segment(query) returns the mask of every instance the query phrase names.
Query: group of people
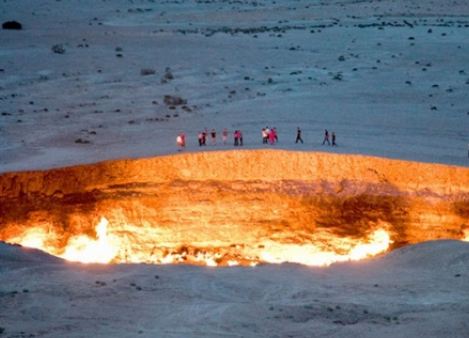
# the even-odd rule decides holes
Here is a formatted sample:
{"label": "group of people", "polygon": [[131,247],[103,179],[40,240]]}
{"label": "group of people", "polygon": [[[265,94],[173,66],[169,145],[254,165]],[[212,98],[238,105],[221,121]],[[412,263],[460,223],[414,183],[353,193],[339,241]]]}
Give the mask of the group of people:
{"label": "group of people", "polygon": [[243,146],[243,135],[241,131],[239,130],[235,130],[234,133],[234,146]]}
{"label": "group of people", "polygon": [[[323,143],[322,141],[322,145],[325,145],[326,141],[329,146],[331,145],[331,143],[329,139],[329,131],[326,129],[325,128]],[[336,136],[335,132],[332,132],[331,137],[332,142],[332,146],[337,146],[336,141]]]}
{"label": "group of people", "polygon": [[275,127],[273,128],[265,127],[264,129],[263,127],[261,132],[263,144],[267,144],[269,143],[272,145],[278,142],[278,135],[277,131]]}
{"label": "group of people", "polygon": [[[207,144],[207,137],[209,137],[210,135],[212,145],[216,145],[217,139],[217,134],[215,129],[212,129],[209,133],[207,129],[204,130],[199,132],[198,135],[198,142],[199,146],[206,146]],[[228,137],[228,131],[225,127],[222,132],[222,141],[224,145],[226,145]]]}
{"label": "group of people", "polygon": [[[266,127],[261,129],[262,141],[263,144],[275,144],[279,141],[277,131],[275,127],[272,128]],[[206,129],[198,133],[198,143],[200,147],[207,145],[207,138],[210,137],[212,146],[217,144],[217,134],[215,129],[211,129],[210,132]],[[326,128],[325,130],[322,145],[329,144],[327,145],[337,146],[335,132],[330,133]],[[243,146],[243,135],[240,129],[233,131],[234,146]],[[186,134],[182,132],[178,134],[176,142],[178,147],[178,151],[182,151],[186,145]],[[295,144],[300,142],[303,144],[304,142],[302,138],[302,130],[298,126],[296,134]],[[222,132],[222,139],[223,145],[227,145],[228,135],[229,135],[228,131],[225,127]]]}

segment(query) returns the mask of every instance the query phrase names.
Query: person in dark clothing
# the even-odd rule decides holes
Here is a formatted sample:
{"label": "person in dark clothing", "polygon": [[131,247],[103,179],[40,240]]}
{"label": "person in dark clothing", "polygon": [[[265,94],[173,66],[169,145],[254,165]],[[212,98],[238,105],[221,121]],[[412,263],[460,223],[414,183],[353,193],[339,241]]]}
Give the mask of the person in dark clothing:
{"label": "person in dark clothing", "polygon": [[239,134],[238,130],[235,130],[234,133],[234,146],[238,146],[239,144]]}
{"label": "person in dark clothing", "polygon": [[198,134],[198,140],[199,146],[202,146],[203,144],[203,134],[204,133],[200,132]]}
{"label": "person in dark clothing", "polygon": [[204,130],[202,133],[202,145],[205,146],[206,146],[206,141],[208,132],[206,131],[208,130]]}
{"label": "person in dark clothing", "polygon": [[336,141],[336,136],[335,132],[332,132],[332,146],[337,146]]}
{"label": "person in dark clothing", "polygon": [[302,144],[304,143],[301,136],[302,131],[301,130],[299,126],[297,129],[297,133],[295,143],[301,142]]}
{"label": "person in dark clothing", "polygon": [[216,145],[216,133],[215,129],[212,129],[210,134],[211,134],[212,145]]}
{"label": "person in dark clothing", "polygon": [[323,139],[322,145],[324,145],[327,141],[328,145],[331,145],[329,139],[329,133],[327,129],[325,129],[324,136],[324,141]]}

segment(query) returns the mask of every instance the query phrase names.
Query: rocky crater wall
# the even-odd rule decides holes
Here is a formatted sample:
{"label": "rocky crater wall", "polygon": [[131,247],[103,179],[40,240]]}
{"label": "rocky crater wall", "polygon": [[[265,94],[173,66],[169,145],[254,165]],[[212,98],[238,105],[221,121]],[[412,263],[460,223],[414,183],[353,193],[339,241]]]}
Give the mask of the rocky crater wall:
{"label": "rocky crater wall", "polygon": [[163,243],[167,246],[193,245],[204,246],[219,246],[254,245],[268,240],[283,243],[305,243],[318,242],[327,247],[329,236],[340,237],[362,238],[378,227],[384,228],[390,233],[394,247],[428,240],[445,238],[462,239],[469,226],[469,168],[393,160],[362,156],[267,150],[238,151],[191,153],[144,159],[112,161],[43,171],[6,173],[0,176],[0,240],[9,240],[34,227],[40,227],[55,236],[49,239],[58,247],[66,244],[70,236],[80,234],[95,236],[95,227],[101,217],[106,217],[116,233],[127,237],[149,250]]}

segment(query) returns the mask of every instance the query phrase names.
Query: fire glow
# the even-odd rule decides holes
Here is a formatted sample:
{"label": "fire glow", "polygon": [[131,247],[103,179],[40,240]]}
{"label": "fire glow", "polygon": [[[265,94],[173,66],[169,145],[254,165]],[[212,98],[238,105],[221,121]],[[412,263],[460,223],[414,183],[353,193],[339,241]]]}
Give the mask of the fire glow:
{"label": "fire glow", "polygon": [[9,240],[9,242],[28,247],[39,249],[69,261],[85,263],[141,263],[170,264],[185,263],[210,266],[228,266],[245,265],[254,266],[260,263],[297,263],[312,266],[327,266],[336,262],[353,261],[364,259],[386,252],[392,242],[387,231],[383,229],[376,229],[365,239],[339,238],[331,238],[328,244],[329,250],[323,249],[313,243],[303,244],[280,243],[269,240],[257,245],[240,245],[229,246],[228,250],[216,247],[192,248],[186,244],[171,248],[166,247],[157,255],[155,251],[147,253],[128,249],[136,246],[129,242],[129,238],[117,236],[109,230],[110,226],[109,222],[106,218],[102,217],[95,230],[96,234],[95,238],[85,235],[70,236],[66,245],[62,248],[51,245],[57,234],[47,232],[40,227],[31,229],[16,237]]}
{"label": "fire glow", "polygon": [[147,159],[121,160],[42,171],[0,174],[0,240],[36,248],[67,260],[86,263],[124,263],[189,264],[209,266],[253,266],[264,263],[297,263],[312,266],[327,266],[336,262],[363,260],[409,244],[441,239],[469,240],[469,169],[456,167],[355,156],[297,152],[249,150],[245,151],[197,153]]}

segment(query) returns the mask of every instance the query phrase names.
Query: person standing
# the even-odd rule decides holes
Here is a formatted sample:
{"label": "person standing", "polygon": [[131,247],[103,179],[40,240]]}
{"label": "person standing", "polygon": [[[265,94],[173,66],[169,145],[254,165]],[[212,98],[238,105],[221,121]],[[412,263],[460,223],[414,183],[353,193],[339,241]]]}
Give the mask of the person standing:
{"label": "person standing", "polygon": [[228,135],[228,130],[225,128],[224,128],[222,133],[222,137],[223,143],[225,146],[227,141]]}
{"label": "person standing", "polygon": [[332,132],[332,146],[337,146],[336,141],[336,136],[335,132]]}
{"label": "person standing", "polygon": [[272,146],[275,142],[275,133],[274,129],[270,129],[269,132],[268,136],[269,142]]}
{"label": "person standing", "polygon": [[301,127],[297,127],[297,133],[295,143],[301,142],[302,144],[304,143],[301,136],[302,132],[300,128]]}
{"label": "person standing", "polygon": [[234,137],[234,146],[238,146],[239,144],[239,137],[238,130],[235,130],[233,135]]}
{"label": "person standing", "polygon": [[212,145],[216,145],[216,133],[215,129],[212,129],[210,134],[211,134]]}
{"label": "person standing", "polygon": [[207,133],[207,129],[205,129],[202,133],[202,145],[205,146],[206,146],[206,142],[208,131]]}
{"label": "person standing", "polygon": [[329,139],[329,133],[327,129],[325,129],[324,136],[324,141],[323,139],[322,145],[324,145],[327,141],[328,145],[331,145]]}
{"label": "person standing", "polygon": [[200,132],[198,134],[198,140],[199,146],[202,146],[203,144],[203,134],[204,133]]}
{"label": "person standing", "polygon": [[268,144],[269,142],[271,131],[266,125],[265,132],[265,144]]}
{"label": "person standing", "polygon": [[185,135],[182,131],[177,137],[176,142],[177,140],[178,151],[182,151],[184,149],[185,145]]}
{"label": "person standing", "polygon": [[275,126],[272,130],[272,131],[274,135],[275,144],[276,143],[278,143],[278,134],[276,129]]}
{"label": "person standing", "polygon": [[243,146],[243,136],[241,131],[239,129],[238,133],[239,145],[242,146]]}
{"label": "person standing", "polygon": [[262,136],[262,140],[263,144],[267,144],[268,142],[268,133],[266,128],[262,128],[261,134]]}
{"label": "person standing", "polygon": [[181,133],[182,143],[182,147],[185,148],[186,144],[186,136],[184,132]]}

